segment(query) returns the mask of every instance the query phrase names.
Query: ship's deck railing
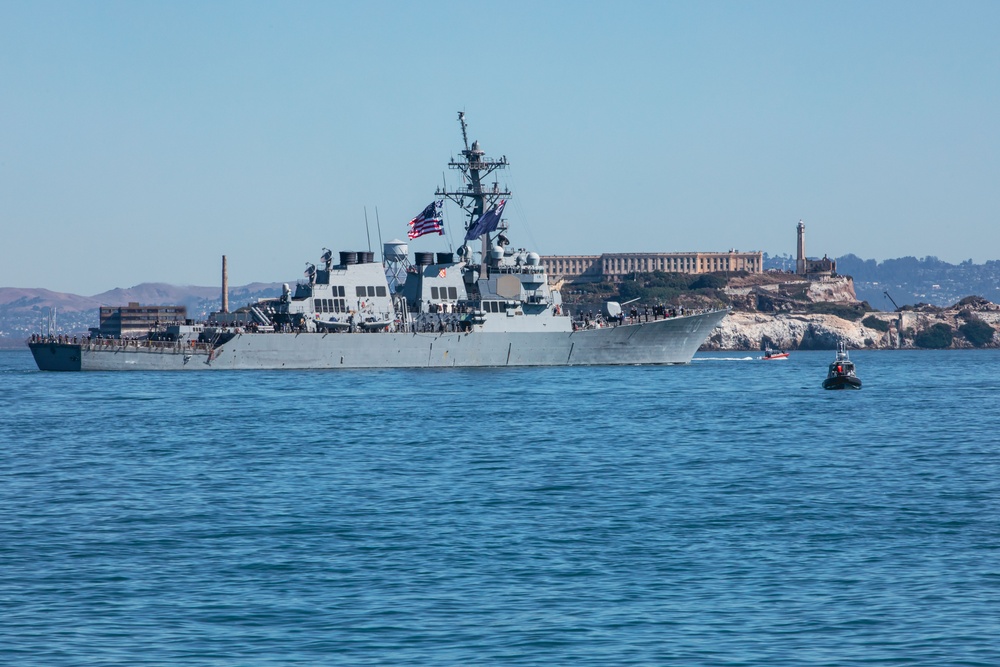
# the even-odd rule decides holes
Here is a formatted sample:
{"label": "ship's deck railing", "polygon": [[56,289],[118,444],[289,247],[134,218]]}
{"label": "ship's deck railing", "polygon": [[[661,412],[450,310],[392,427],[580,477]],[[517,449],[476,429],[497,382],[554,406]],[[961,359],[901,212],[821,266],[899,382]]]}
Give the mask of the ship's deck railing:
{"label": "ship's deck railing", "polygon": [[88,350],[109,349],[115,349],[123,351],[135,350],[136,351],[186,353],[195,353],[206,354],[210,352],[212,348],[211,344],[194,341],[174,341],[101,339],[93,339],[83,342],[83,348]]}
{"label": "ship's deck railing", "polygon": [[523,264],[521,265],[502,265],[489,269],[492,271],[503,274],[539,274],[547,272],[543,265],[535,265]]}
{"label": "ship's deck railing", "polygon": [[573,306],[569,306],[574,324],[575,329],[590,329],[637,324],[695,316],[711,312],[715,309],[708,308],[700,309],[657,307],[648,308],[624,309],[621,315],[616,317],[611,317],[601,312],[576,310]]}
{"label": "ship's deck railing", "polygon": [[206,354],[210,352],[213,346],[207,343],[193,341],[165,341],[142,339],[85,338],[80,338],[63,335],[52,336],[34,335],[29,339],[29,343],[50,343],[74,345],[78,345],[84,350],[92,351],[97,350],[175,352],[173,353],[199,353]]}

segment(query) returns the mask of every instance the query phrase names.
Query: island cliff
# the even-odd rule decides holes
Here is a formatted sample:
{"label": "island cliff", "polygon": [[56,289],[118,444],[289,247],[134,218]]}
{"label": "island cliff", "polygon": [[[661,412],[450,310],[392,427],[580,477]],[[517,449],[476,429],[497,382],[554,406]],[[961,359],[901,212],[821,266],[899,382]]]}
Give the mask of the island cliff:
{"label": "island cliff", "polygon": [[855,296],[852,279],[847,276],[835,276],[811,281],[791,280],[741,285],[736,279],[724,290],[733,308],[728,317],[703,346],[703,350],[758,350],[767,347],[785,349],[835,349],[838,342],[845,342],[850,348],[893,349],[1000,347],[1000,338],[995,334],[1000,327],[1000,306],[978,297],[967,297],[951,307],[941,308],[924,304],[906,307],[894,312],[874,311],[867,302],[859,302]]}
{"label": "island cliff", "polygon": [[[967,319],[963,314],[967,309],[948,309],[936,312],[871,313],[861,321],[851,321],[829,314],[784,313],[776,314],[732,312],[702,346],[702,350],[759,350],[767,347],[785,349],[835,349],[838,341],[844,341],[850,348],[877,349],[891,349],[998,347],[1000,342],[994,332],[986,342],[979,344],[962,334],[969,324],[978,320],[996,331],[1000,326],[1000,307],[990,303],[992,310],[975,312],[974,319]],[[942,330],[942,337],[929,339],[930,344],[918,344],[924,340],[920,335]],[[902,320],[902,337],[897,331]],[[937,339],[948,344],[934,344]],[[945,326],[951,332],[949,341]],[[878,321],[882,326],[871,326]]]}

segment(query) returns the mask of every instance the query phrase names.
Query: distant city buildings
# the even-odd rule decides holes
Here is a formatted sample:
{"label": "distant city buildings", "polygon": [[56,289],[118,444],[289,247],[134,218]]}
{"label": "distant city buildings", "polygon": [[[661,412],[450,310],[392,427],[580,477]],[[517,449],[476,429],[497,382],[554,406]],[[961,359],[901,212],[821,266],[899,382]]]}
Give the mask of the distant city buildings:
{"label": "distant city buildings", "polygon": [[763,255],[762,251],[744,252],[733,250],[727,252],[657,253],[606,253],[597,255],[543,256],[541,260],[549,275],[555,280],[562,279],[577,282],[618,281],[633,273],[648,273],[656,271],[694,274],[743,271],[750,273],[761,273],[763,269]]}
{"label": "distant city buildings", "polygon": [[91,329],[92,334],[108,338],[117,338],[133,336],[144,336],[153,328],[159,325],[176,324],[184,324],[186,320],[186,306],[143,306],[135,302],[131,302],[126,306],[101,306],[99,312],[99,327]]}

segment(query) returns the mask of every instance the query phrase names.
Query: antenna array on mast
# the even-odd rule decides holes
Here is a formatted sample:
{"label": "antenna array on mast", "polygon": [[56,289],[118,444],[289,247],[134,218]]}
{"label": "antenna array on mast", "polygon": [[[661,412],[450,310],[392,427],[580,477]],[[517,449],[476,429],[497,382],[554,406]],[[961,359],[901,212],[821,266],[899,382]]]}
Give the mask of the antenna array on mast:
{"label": "antenna array on mast", "polygon": [[461,170],[466,186],[449,190],[445,187],[436,188],[435,196],[447,198],[458,205],[470,215],[466,229],[501,198],[508,198],[512,195],[506,187],[502,188],[496,180],[490,186],[484,187],[483,180],[495,171],[509,166],[505,155],[498,159],[485,157],[485,151],[481,150],[478,141],[473,141],[470,149],[468,140],[467,129],[464,112],[458,113],[465,148],[461,154],[464,159],[452,160],[448,163],[449,168]]}

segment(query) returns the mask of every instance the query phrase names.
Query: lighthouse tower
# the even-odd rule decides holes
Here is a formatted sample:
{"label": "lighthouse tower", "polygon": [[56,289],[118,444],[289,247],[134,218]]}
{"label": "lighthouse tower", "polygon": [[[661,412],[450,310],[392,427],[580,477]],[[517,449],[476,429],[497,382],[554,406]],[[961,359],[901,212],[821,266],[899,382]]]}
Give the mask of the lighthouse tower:
{"label": "lighthouse tower", "polygon": [[805,243],[804,234],[805,227],[804,223],[801,219],[797,226],[797,246],[796,269],[796,274],[800,275],[804,275],[807,273],[806,266]]}

